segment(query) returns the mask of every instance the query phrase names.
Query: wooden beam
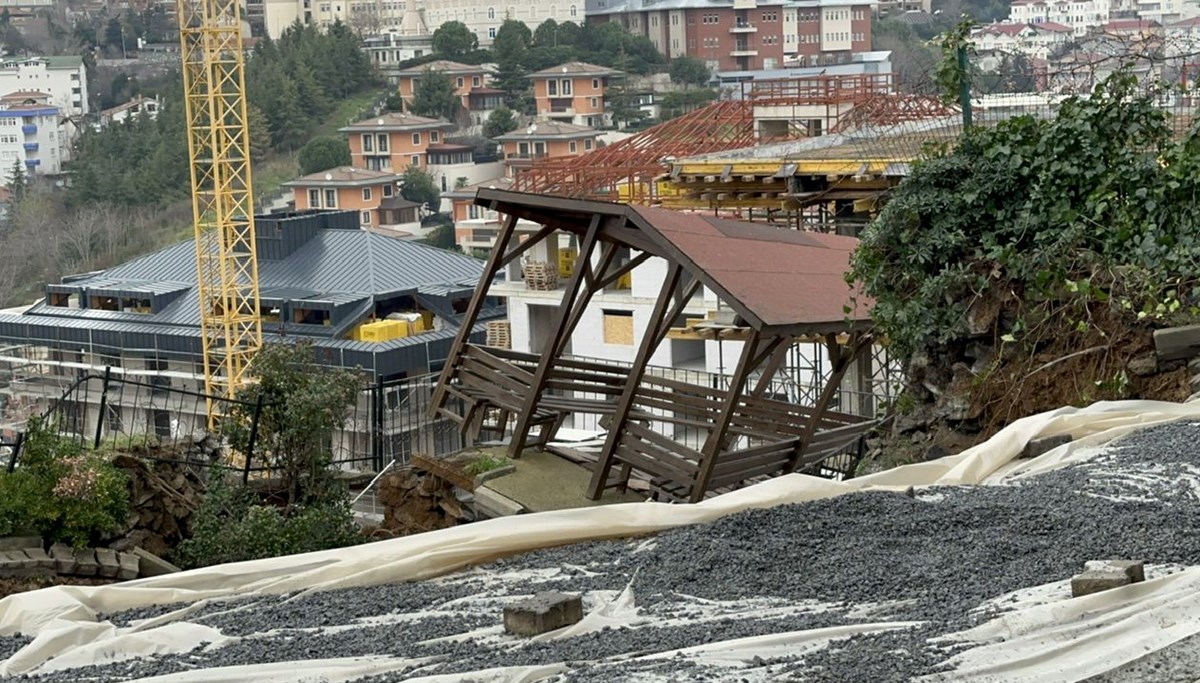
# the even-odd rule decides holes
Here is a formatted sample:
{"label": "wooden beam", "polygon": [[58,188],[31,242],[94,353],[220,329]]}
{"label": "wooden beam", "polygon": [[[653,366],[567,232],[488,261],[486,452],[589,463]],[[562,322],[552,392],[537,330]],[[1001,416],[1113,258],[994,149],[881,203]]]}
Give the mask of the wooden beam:
{"label": "wooden beam", "polygon": [[851,363],[873,341],[870,333],[856,332],[851,334],[851,340],[847,347],[839,345],[834,334],[827,335],[826,348],[831,360],[831,373],[816,402],[803,434],[797,441],[796,448],[788,462],[785,472],[793,472],[808,445],[812,440],[822,416],[827,412],[830,403]]}
{"label": "wooden beam", "polygon": [[645,252],[641,252],[635,257],[615,270],[603,276],[596,285],[596,289],[602,289],[610,285],[624,275],[651,258],[652,254]]}
{"label": "wooden beam", "polygon": [[507,252],[501,261],[500,266],[505,267],[526,251],[530,249],[538,243],[558,230],[556,226],[546,225],[528,238]]}
{"label": "wooden beam", "polygon": [[659,294],[648,325],[608,426],[604,444],[599,454],[589,485],[588,495],[590,499],[597,500],[601,497],[614,461],[614,455],[630,413],[636,393],[650,359],[662,336],[669,327],[671,321],[665,319],[674,293],[680,282],[684,269],[677,263],[673,263],[670,267]]}
{"label": "wooden beam", "polygon": [[763,395],[786,358],[794,344],[794,339],[788,338],[786,342],[781,344],[774,349],[755,386],[751,391],[750,395],[755,398],[759,398]]}
{"label": "wooden beam", "polygon": [[[758,332],[754,331],[744,345],[730,385],[722,404],[721,411],[701,450],[701,460],[698,473],[690,494],[690,502],[695,503],[703,499],[709,484],[719,455],[724,449],[728,429],[742,396],[743,390],[750,373],[754,368],[754,359],[759,356],[759,348],[762,338]],[[779,343],[779,339],[772,339],[770,343]]]}
{"label": "wooden beam", "polygon": [[[553,334],[544,348],[527,395],[524,400],[521,412],[517,416],[517,423],[514,429],[509,447],[509,458],[519,459],[528,439],[528,435],[538,403],[564,339],[568,333],[567,329],[580,287],[584,284],[586,267],[576,267],[567,284],[554,323]],[[589,260],[596,245],[601,221],[601,215],[594,215],[580,250],[578,258],[586,264]],[[590,296],[585,288],[583,306]]]}
{"label": "wooden beam", "polygon": [[429,413],[430,417],[436,417],[443,408],[446,396],[446,388],[453,377],[461,358],[463,350],[469,341],[471,331],[480,312],[493,279],[502,267],[502,259],[514,233],[517,220],[516,216],[508,215],[501,229],[480,280],[464,314],[454,341],[449,351],[431,400]]}

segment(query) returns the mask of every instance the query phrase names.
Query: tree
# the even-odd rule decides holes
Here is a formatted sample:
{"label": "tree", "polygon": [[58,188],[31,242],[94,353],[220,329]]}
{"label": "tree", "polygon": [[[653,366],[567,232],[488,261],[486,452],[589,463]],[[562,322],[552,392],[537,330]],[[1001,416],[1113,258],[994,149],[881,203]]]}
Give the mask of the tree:
{"label": "tree", "polygon": [[506,19],[498,29],[492,44],[492,51],[497,63],[502,64],[509,62],[520,62],[533,40],[532,33],[525,23],[511,19]]}
{"label": "tree", "polygon": [[298,157],[301,173],[306,175],[341,166],[350,166],[352,162],[350,150],[345,140],[339,137],[324,136],[312,139],[301,148]]}
{"label": "tree", "polygon": [[446,250],[462,253],[462,248],[457,244],[455,231],[453,223],[443,223],[431,231],[422,241],[427,245]]}
{"label": "tree", "polygon": [[435,30],[432,37],[432,47],[434,52],[449,59],[458,59],[478,49],[478,38],[465,24],[459,21],[449,21],[444,23]]}
{"label": "tree", "polygon": [[244,453],[248,450],[251,423],[261,401],[253,456],[268,464],[281,477],[289,505],[301,505],[325,496],[336,481],[330,468],[332,454],[325,444],[345,421],[364,386],[360,371],[317,364],[311,341],[302,341],[294,344],[276,343],[264,345],[256,354],[254,363],[256,382],[245,384],[237,393],[240,403],[227,406],[231,418],[222,421],[223,429],[234,450]]}
{"label": "tree", "polygon": [[505,92],[505,101],[508,107],[517,113],[531,114],[535,103],[531,95],[531,86],[525,69],[519,61],[506,61],[499,64],[495,74],[494,87]]}
{"label": "tree", "polygon": [[702,87],[707,85],[711,77],[711,72],[708,66],[702,61],[693,57],[685,56],[680,56],[671,60],[669,67],[669,75],[672,82],[687,87],[691,86]]}
{"label": "tree", "polygon": [[442,72],[427,68],[415,83],[413,97],[409,110],[416,115],[455,121],[462,107],[461,98],[456,92],[455,85],[449,76]]}
{"label": "tree", "polygon": [[432,175],[422,170],[417,166],[409,166],[400,177],[400,191],[403,198],[425,205],[430,211],[435,212],[440,208],[440,192],[436,182]]}
{"label": "tree", "polygon": [[10,202],[15,205],[19,203],[24,197],[27,189],[28,183],[27,175],[23,164],[20,159],[17,159],[10,170],[7,181],[7,185],[10,195]]}
{"label": "tree", "polygon": [[266,115],[257,106],[249,105],[248,109],[247,120],[249,135],[251,161],[256,162],[261,161],[270,150],[271,141],[268,121]]}
{"label": "tree", "polygon": [[535,47],[558,47],[559,43],[559,26],[558,22],[551,18],[546,20],[535,29],[532,36],[532,42]]}
{"label": "tree", "polygon": [[518,127],[518,121],[512,111],[505,107],[501,107],[494,110],[489,116],[484,126],[483,131],[484,136],[490,138],[494,138],[512,131]]}

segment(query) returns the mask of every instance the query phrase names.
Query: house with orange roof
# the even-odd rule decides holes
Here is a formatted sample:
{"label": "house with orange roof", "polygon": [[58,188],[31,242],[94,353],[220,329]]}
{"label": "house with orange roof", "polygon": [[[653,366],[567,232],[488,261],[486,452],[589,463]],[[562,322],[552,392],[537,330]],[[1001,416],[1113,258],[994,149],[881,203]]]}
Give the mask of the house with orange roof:
{"label": "house with orange roof", "polygon": [[425,170],[428,165],[428,151],[430,146],[443,143],[445,133],[455,127],[447,121],[394,112],[384,114],[359,121],[339,129],[339,132],[346,134],[351,152],[352,165],[358,168],[399,173],[411,165]]}
{"label": "house with orange roof", "polygon": [[588,127],[557,121],[535,121],[525,128],[521,128],[495,138],[502,146],[506,176],[512,176],[529,168],[533,161],[537,159],[579,156],[597,148],[600,132]]}

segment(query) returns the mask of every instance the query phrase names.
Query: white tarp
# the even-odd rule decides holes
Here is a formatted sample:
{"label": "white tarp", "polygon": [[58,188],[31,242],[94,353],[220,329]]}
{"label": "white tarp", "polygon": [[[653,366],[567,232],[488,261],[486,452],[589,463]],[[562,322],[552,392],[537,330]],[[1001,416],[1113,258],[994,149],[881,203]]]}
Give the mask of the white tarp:
{"label": "white tarp", "polygon": [[[0,635],[34,635],[36,640],[0,665],[0,677],[152,653],[191,650],[197,639],[178,613],[124,630],[96,622],[96,615],[148,606],[231,596],[318,590],[425,579],[528,550],[583,541],[639,535],[710,521],[740,511],[808,501],[866,489],[993,483],[1052,469],[1095,453],[1096,446],[1138,428],[1200,415],[1200,403],[1102,402],[1083,409],[1065,408],[1018,420],[985,443],[956,455],[841,482],[793,474],[692,505],[641,503],[558,511],[498,519],[355,547],[212,567],[108,586],[49,588],[0,599]],[[1077,600],[1017,610],[965,638],[989,644],[958,656],[962,668],[947,681],[1081,680],[1087,676],[1062,671],[1056,662],[1089,659],[1097,671],[1107,670],[1200,631],[1200,617],[1185,619],[1181,615],[1194,604],[1200,569]],[[810,643],[904,625],[892,623],[864,623],[860,629],[842,627],[835,633],[802,632],[707,645],[691,655],[745,657],[757,650],[770,657],[782,644]],[[400,660],[360,658],[303,663],[306,674],[326,674],[331,681],[406,667]],[[260,681],[285,672],[285,663],[168,675],[154,681]],[[562,667],[525,667],[415,680],[443,681],[458,680],[535,681],[553,677]],[[1013,462],[1032,437],[1069,433],[1077,440],[1031,461]],[[1062,637],[1087,631],[1089,623],[1097,632],[1081,642]],[[609,609],[606,618],[619,618],[620,606]]]}

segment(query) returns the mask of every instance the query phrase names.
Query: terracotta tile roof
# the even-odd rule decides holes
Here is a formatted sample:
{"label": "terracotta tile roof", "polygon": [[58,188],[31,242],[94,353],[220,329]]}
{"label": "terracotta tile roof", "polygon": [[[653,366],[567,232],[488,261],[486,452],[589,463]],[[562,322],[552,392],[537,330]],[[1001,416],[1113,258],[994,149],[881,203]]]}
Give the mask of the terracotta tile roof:
{"label": "terracotta tile roof", "polygon": [[538,121],[524,128],[520,128],[495,138],[498,141],[528,140],[533,139],[595,137],[600,135],[599,131],[586,126],[582,126],[558,121]]}
{"label": "terracotta tile roof", "polygon": [[479,74],[490,73],[490,69],[481,65],[468,65],[448,60],[436,60],[431,62],[411,67],[395,72],[403,76],[418,76],[429,70],[453,74]]}
{"label": "terracotta tile roof", "polygon": [[582,62],[570,62],[548,68],[530,74],[531,78],[559,76],[600,76],[620,74],[620,71],[605,67]]}
{"label": "terracotta tile roof", "polygon": [[381,184],[398,178],[397,174],[390,172],[371,170],[352,167],[338,167],[300,177],[282,184],[287,187],[324,186],[348,186]]}
{"label": "terracotta tile roof", "polygon": [[410,114],[395,112],[389,112],[379,116],[359,121],[339,129],[340,132],[410,130],[432,128],[453,128],[452,124],[442,120],[417,116]]}

